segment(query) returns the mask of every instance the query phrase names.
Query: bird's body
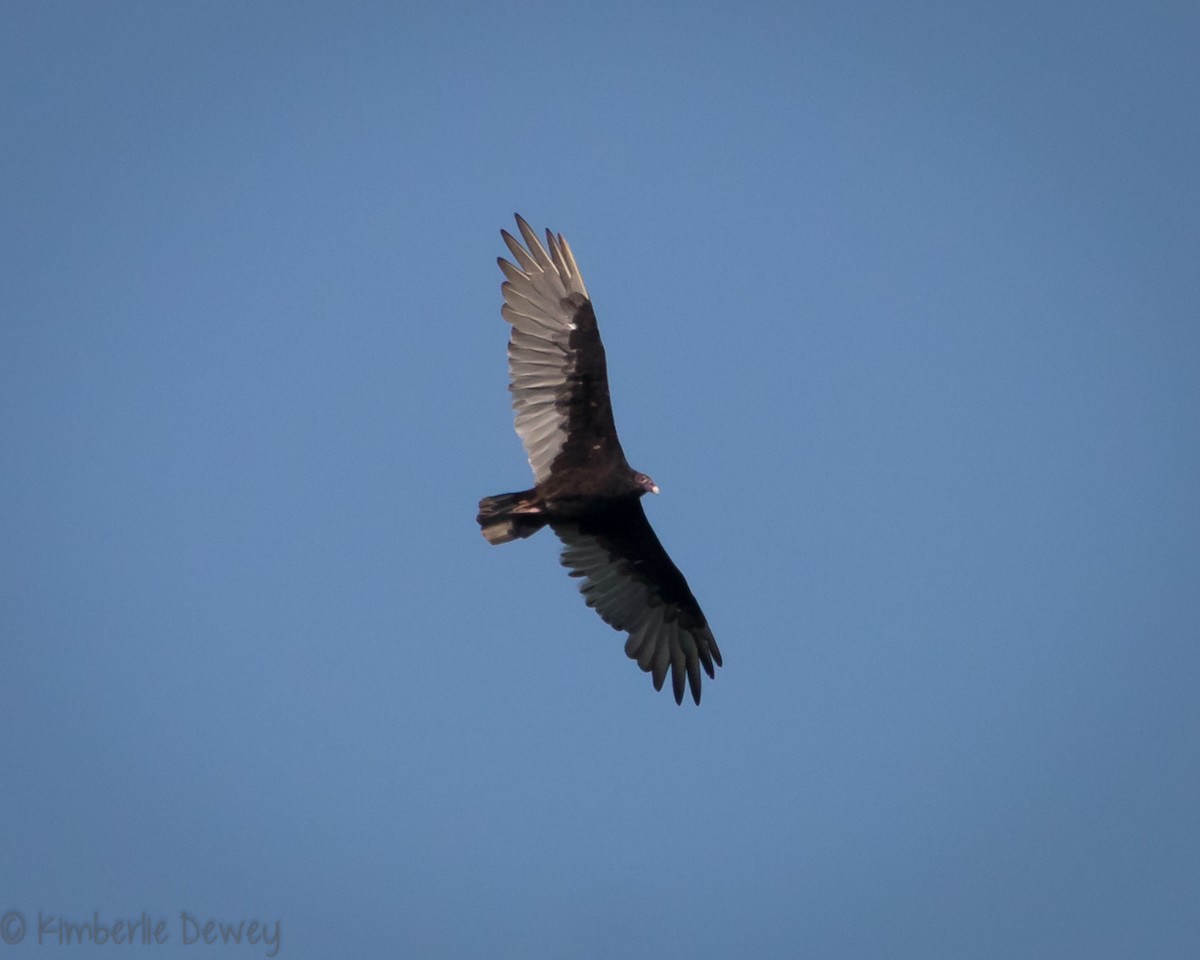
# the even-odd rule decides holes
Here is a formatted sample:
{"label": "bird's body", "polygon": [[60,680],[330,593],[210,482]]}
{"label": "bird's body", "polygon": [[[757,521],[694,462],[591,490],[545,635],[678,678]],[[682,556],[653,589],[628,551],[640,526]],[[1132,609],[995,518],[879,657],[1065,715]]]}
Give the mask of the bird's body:
{"label": "bird's body", "polygon": [[498,260],[505,277],[503,315],[513,326],[508,352],[516,427],[528,454],[537,485],[527,491],[482,498],[477,519],[488,542],[498,544],[530,536],[548,524],[564,544],[562,562],[581,583],[585,599],[610,625],[629,634],[625,652],[649,673],[658,690],[670,671],[675,700],[681,702],[686,682],[697,705],[700,700],[700,668],[711,678],[722,657],[706,621],[685,580],[666,553],[645,516],[639,498],[658,489],[651,478],[630,468],[616,433],[609,394],[605,355],[591,302],[567,242],[547,232],[547,251],[523,218],[516,218],[525,246],[504,230],[502,234],[519,265]]}

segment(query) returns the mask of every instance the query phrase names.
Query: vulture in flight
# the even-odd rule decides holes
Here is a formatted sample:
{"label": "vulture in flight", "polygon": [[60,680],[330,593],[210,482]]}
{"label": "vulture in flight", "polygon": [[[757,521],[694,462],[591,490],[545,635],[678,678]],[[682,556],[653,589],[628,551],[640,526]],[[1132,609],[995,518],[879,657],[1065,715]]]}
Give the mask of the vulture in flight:
{"label": "vulture in flight", "polygon": [[660,691],[669,672],[675,701],[681,704],[686,684],[697,705],[701,696],[701,668],[711,679],[722,662],[717,643],[686,580],[668,556],[645,516],[640,497],[659,490],[651,478],[630,468],[617,436],[610,400],[605,357],[593,308],[571,250],[564,237],[546,232],[546,247],[519,215],[515,218],[524,244],[505,230],[501,234],[516,263],[497,259],[504,276],[502,316],[512,326],[508,355],[516,430],[527,452],[536,485],[530,490],[482,498],[477,519],[484,537],[493,545],[528,537],[548,524],[563,543],[562,564],[577,578],[586,601],[610,626],[629,635],[624,648]]}

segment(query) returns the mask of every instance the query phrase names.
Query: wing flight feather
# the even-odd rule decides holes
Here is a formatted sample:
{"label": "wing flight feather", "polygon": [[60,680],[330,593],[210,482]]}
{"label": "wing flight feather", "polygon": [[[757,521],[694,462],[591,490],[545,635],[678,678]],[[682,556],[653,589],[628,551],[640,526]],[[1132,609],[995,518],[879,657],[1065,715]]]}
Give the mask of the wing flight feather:
{"label": "wing flight feather", "polygon": [[572,576],[583,579],[580,588],[588,604],[613,628],[629,633],[624,652],[651,676],[655,689],[661,689],[669,672],[676,703],[681,702],[686,687],[698,705],[701,693],[701,668],[711,679],[722,660],[716,641],[685,579],[669,557],[651,527],[638,499],[613,504],[601,513],[576,522],[551,522],[564,547],[561,560]]}
{"label": "wing flight feather", "polygon": [[572,392],[579,387],[580,352],[571,340],[582,311],[591,316],[587,292],[570,248],[562,237],[546,233],[547,252],[528,223],[518,215],[517,225],[525,245],[505,230],[501,235],[517,263],[497,259],[504,276],[502,316],[513,326],[508,351],[516,429],[524,445],[537,483],[543,482],[550,475],[551,467],[568,441],[571,429]]}

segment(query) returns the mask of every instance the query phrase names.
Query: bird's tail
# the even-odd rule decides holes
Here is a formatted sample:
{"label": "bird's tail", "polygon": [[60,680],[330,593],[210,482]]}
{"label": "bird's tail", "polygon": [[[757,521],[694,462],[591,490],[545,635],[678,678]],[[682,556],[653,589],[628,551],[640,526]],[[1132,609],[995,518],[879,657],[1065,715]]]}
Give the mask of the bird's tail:
{"label": "bird's tail", "polygon": [[516,539],[529,537],[543,527],[547,521],[535,489],[521,492],[505,494],[484,498],[480,501],[477,519],[484,537],[494,545],[508,542]]}

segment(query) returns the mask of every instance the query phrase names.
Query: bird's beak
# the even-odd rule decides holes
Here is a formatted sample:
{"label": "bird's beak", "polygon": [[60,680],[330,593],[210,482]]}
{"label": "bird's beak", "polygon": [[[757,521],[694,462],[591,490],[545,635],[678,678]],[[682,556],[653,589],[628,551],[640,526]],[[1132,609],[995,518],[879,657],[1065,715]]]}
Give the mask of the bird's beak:
{"label": "bird's beak", "polygon": [[659,488],[656,484],[652,484],[649,489],[652,493],[656,494],[660,493]]}

